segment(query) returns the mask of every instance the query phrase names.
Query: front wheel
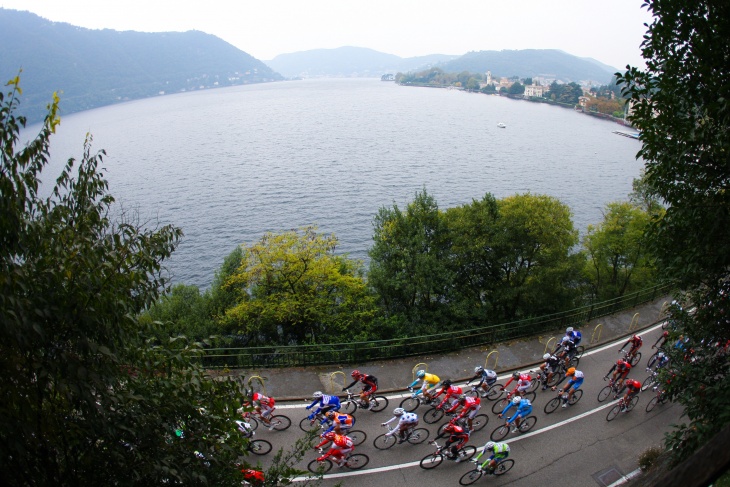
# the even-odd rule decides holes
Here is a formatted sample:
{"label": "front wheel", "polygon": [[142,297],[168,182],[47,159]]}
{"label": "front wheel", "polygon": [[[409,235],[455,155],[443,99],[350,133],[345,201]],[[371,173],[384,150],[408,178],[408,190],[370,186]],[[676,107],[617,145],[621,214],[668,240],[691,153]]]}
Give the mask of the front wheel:
{"label": "front wheel", "polygon": [[609,422],[616,418],[620,412],[621,408],[622,407],[618,404],[612,408],[608,413],[606,419]]}
{"label": "front wheel", "polygon": [[303,431],[308,432],[317,430],[320,426],[317,420],[318,419],[314,419],[310,420],[307,416],[300,421],[299,426]]}
{"label": "front wheel", "polygon": [[569,405],[572,406],[576,404],[582,397],[583,393],[583,389],[579,389],[574,391],[569,400]]}
{"label": "front wheel", "polygon": [[424,469],[432,469],[436,467],[442,463],[443,459],[443,455],[440,453],[433,453],[423,458],[420,462],[420,467]]}
{"label": "front wheel", "polygon": [[500,399],[493,404],[492,408],[492,412],[495,414],[499,414],[509,405],[511,400],[509,398],[505,397],[501,399]]}
{"label": "front wheel", "polygon": [[362,444],[366,440],[367,436],[365,432],[360,430],[354,430],[346,432],[346,435],[352,439],[353,445],[357,446]]}
{"label": "front wheel", "polygon": [[483,414],[477,414],[472,420],[472,431],[479,431],[484,428],[487,424],[489,419],[487,415]]}
{"label": "front wheel", "polygon": [[439,409],[434,407],[425,413],[423,419],[428,424],[432,424],[437,422],[443,418],[444,413],[443,409]]}
{"label": "front wheel", "polygon": [[357,405],[354,400],[346,400],[341,403],[341,407],[340,410],[347,414],[353,414],[357,409]]}
{"label": "front wheel", "polygon": [[419,444],[425,441],[429,436],[429,431],[424,428],[417,428],[408,436],[407,441],[412,444]]}
{"label": "front wheel", "polygon": [[323,460],[319,461],[315,459],[310,462],[307,467],[310,472],[317,474],[321,473],[323,474],[329,472],[332,468],[332,462],[328,459]]}
{"label": "front wheel", "polygon": [[269,453],[272,449],[272,444],[266,440],[254,440],[249,443],[249,451],[256,455],[265,455]]}
{"label": "front wheel", "polygon": [[379,412],[386,408],[389,402],[387,398],[383,396],[374,396],[370,401],[370,406],[369,410],[373,412]]}
{"label": "front wheel", "polygon": [[633,396],[629,403],[627,407],[627,411],[629,411],[633,409],[636,405],[637,404],[639,399],[638,394],[637,396]]}
{"label": "front wheel", "polygon": [[472,484],[481,478],[484,471],[475,469],[464,474],[460,479],[459,484],[464,486]]}
{"label": "front wheel", "polygon": [[366,454],[356,453],[358,454],[353,454],[349,456],[347,460],[345,465],[352,470],[357,470],[362,468],[369,463],[369,458]]}
{"label": "front wheel", "polygon": [[551,414],[553,412],[559,407],[561,402],[561,398],[559,397],[555,397],[546,404],[544,408],[544,412],[547,414]]}
{"label": "front wheel", "polygon": [[632,367],[635,367],[640,361],[642,355],[641,352],[637,352],[631,359],[630,363]]}
{"label": "front wheel", "polygon": [[653,373],[645,379],[642,384],[641,390],[644,391],[653,386],[656,382],[656,377]]}
{"label": "front wheel", "polygon": [[487,395],[487,399],[492,400],[490,401],[495,401],[501,398],[501,397],[505,392],[502,384],[494,383],[490,388]]}
{"label": "front wheel", "polygon": [[290,418],[284,415],[273,415],[270,420],[274,430],[277,431],[282,431],[287,429],[291,426],[291,422]]}
{"label": "front wheel", "polygon": [[490,438],[491,440],[496,442],[506,438],[510,431],[510,427],[508,424],[504,424],[498,427],[491,433]]}
{"label": "front wheel", "polygon": [[399,406],[409,412],[415,411],[420,405],[420,400],[416,397],[411,396],[404,398],[401,402]]}
{"label": "front wheel", "polygon": [[462,462],[470,460],[475,454],[477,449],[473,446],[469,445],[462,448],[457,452],[458,457],[461,458]]}
{"label": "front wheel", "polygon": [[554,386],[559,383],[562,379],[564,375],[565,374],[561,371],[556,371],[558,372],[553,373],[549,381],[548,380],[546,386],[550,387]]}
{"label": "front wheel", "polygon": [[247,422],[248,422],[252,430],[256,430],[258,428],[259,424],[257,420],[252,416],[250,416],[244,420]]}
{"label": "front wheel", "polygon": [[581,345],[580,345],[576,347],[576,352],[575,356],[579,359],[581,358],[585,350],[585,347]]}
{"label": "front wheel", "polygon": [[601,390],[598,395],[598,401],[601,402],[605,401],[611,394],[612,392],[612,388],[609,384],[602,389]]}
{"label": "front wheel", "polygon": [[505,459],[505,460],[499,463],[496,467],[494,473],[496,476],[502,475],[510,470],[514,465],[514,460],[512,459]]}
{"label": "front wheel", "polygon": [[394,435],[389,436],[385,434],[381,434],[375,439],[373,443],[375,447],[380,450],[385,450],[390,448],[396,444],[396,439]]}
{"label": "front wheel", "polygon": [[646,412],[649,412],[657,405],[659,398],[658,396],[654,396],[649,402],[646,407]]}
{"label": "front wheel", "polygon": [[536,377],[531,380],[530,386],[526,389],[526,392],[533,392],[537,390],[540,384],[540,380]]}

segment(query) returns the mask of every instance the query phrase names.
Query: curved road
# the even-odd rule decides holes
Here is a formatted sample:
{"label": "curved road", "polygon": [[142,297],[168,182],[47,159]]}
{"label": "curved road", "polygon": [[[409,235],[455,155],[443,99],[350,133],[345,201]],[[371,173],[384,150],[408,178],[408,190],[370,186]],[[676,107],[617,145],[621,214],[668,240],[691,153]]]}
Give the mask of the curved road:
{"label": "curved road", "polygon": [[[522,485],[607,486],[637,468],[638,455],[648,447],[661,445],[664,433],[680,418],[681,407],[671,404],[659,405],[647,414],[645,408],[654,393],[650,389],[640,394],[638,403],[633,411],[620,415],[609,423],[605,418],[614,401],[598,403],[597,394],[607,384],[601,379],[619,356],[618,351],[625,339],[585,352],[577,368],[585,373],[584,396],[576,405],[547,415],[543,411],[545,404],[554,397],[555,392],[538,390],[532,414],[538,417],[535,427],[527,434],[510,434],[505,440],[510,446],[515,465],[511,471],[500,477],[483,477],[474,486],[487,482],[491,485]],[[379,425],[391,417],[391,413],[405,395],[388,395],[390,403],[380,414],[358,409],[356,429],[364,430],[369,437],[355,451],[369,455],[371,461],[364,469],[357,471],[334,467],[329,475],[325,475],[323,485],[334,485],[339,482],[346,486],[397,486],[414,480],[420,484],[427,482],[434,485],[458,485],[459,478],[474,467],[472,463],[444,462],[435,469],[426,471],[419,467],[420,460],[435,449],[428,441],[419,445],[397,444],[387,451],[378,450],[373,445],[374,438],[387,430]],[[292,427],[282,433],[259,427],[256,437],[271,441],[275,449],[291,445],[302,433],[297,424],[307,413],[303,403],[278,405],[276,411],[292,418]],[[488,415],[489,421],[484,429],[472,434],[469,444],[481,448],[501,421],[491,410],[492,402],[483,398],[480,412]],[[659,325],[641,333],[644,338],[641,361],[630,376],[641,381],[649,374],[645,371],[648,358],[654,351],[649,349],[661,332]],[[421,420],[419,425],[430,431],[429,441],[435,438],[437,427],[446,420],[430,426]],[[298,466],[303,470],[318,454],[313,449]],[[416,412],[421,416],[428,409],[422,405]],[[248,457],[249,462],[256,462],[256,458]],[[265,456],[261,463],[267,464]]]}

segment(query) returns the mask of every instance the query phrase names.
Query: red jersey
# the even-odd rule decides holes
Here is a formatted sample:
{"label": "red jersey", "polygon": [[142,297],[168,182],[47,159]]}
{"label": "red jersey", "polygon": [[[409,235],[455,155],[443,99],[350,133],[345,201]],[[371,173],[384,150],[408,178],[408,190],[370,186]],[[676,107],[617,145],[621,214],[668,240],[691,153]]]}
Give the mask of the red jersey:
{"label": "red jersey", "polygon": [[266,396],[257,392],[255,392],[252,396],[252,401],[254,402],[258,402],[263,405],[268,406],[274,406],[275,400],[272,398]]}

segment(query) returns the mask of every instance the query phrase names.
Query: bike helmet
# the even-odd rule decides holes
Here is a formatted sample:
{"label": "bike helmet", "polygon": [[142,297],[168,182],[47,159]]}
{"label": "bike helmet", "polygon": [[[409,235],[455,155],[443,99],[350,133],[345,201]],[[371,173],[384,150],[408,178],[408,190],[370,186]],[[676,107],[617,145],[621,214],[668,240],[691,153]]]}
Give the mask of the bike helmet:
{"label": "bike helmet", "polygon": [[458,400],[461,402],[464,402],[466,398],[466,395],[465,394],[461,394],[458,396]]}
{"label": "bike helmet", "polygon": [[547,360],[549,359],[551,355],[549,353],[545,353],[543,356],[543,360]]}
{"label": "bike helmet", "polygon": [[567,336],[563,336],[561,342],[563,343],[568,341],[571,339]]}
{"label": "bike helmet", "polygon": [[567,376],[571,376],[575,374],[576,370],[576,368],[575,367],[571,367],[567,370],[566,374]]}
{"label": "bike helmet", "polygon": [[333,420],[335,417],[335,411],[327,411],[325,415],[328,419]]}
{"label": "bike helmet", "polygon": [[485,448],[486,450],[490,451],[494,450],[495,446],[495,442],[491,441],[490,441],[486,443]]}
{"label": "bike helmet", "polygon": [[634,335],[632,338],[632,339],[637,340],[641,340],[641,336],[639,335]]}
{"label": "bike helmet", "polygon": [[669,332],[665,330],[662,335],[663,335],[664,339],[665,338],[669,336]]}
{"label": "bike helmet", "polygon": [[520,375],[518,372],[516,372],[512,374],[512,378],[515,379],[519,379]]}
{"label": "bike helmet", "polygon": [[351,372],[351,377],[353,378],[357,378],[361,376],[362,375],[360,371],[356,369]]}
{"label": "bike helmet", "polygon": [[481,366],[476,366],[474,369],[474,373],[477,374],[478,374],[484,371],[484,368]]}
{"label": "bike helmet", "polygon": [[317,391],[312,394],[312,397],[317,399],[323,397],[323,393],[321,391]]}
{"label": "bike helmet", "polygon": [[566,329],[566,333],[569,333],[574,331],[573,327],[569,327]]}
{"label": "bike helmet", "polygon": [[402,408],[400,407],[393,409],[393,414],[396,416],[400,416],[404,414],[405,412],[406,411]]}
{"label": "bike helmet", "polygon": [[425,370],[418,370],[416,374],[417,379],[418,378],[422,378],[424,377],[426,373]]}
{"label": "bike helmet", "polygon": [[515,396],[512,400],[512,404],[514,404],[516,405],[520,403],[522,399],[520,396]]}
{"label": "bike helmet", "polygon": [[445,432],[452,432],[456,431],[456,425],[452,423],[448,423],[444,429]]}
{"label": "bike helmet", "polygon": [[447,379],[442,382],[443,387],[450,387],[452,385],[452,381],[449,379]]}

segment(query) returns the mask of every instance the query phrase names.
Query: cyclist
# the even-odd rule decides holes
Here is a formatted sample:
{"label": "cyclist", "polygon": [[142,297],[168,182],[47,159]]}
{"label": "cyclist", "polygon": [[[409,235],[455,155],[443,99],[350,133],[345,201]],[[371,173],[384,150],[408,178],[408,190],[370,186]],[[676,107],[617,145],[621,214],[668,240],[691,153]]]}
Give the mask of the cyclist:
{"label": "cyclist", "polygon": [[467,384],[477,379],[480,379],[479,383],[474,386],[473,391],[480,387],[486,391],[497,381],[497,373],[490,369],[486,369],[481,366],[476,366],[474,369],[474,376],[467,383]]}
{"label": "cyclist", "polygon": [[[313,392],[313,402],[305,408],[308,410],[318,404],[318,409],[308,416],[308,419],[313,420],[317,414],[325,414],[329,411],[339,411],[341,406],[339,397],[335,396],[325,395],[320,391]],[[327,422],[326,416],[321,422],[322,425]]]}
{"label": "cyclist", "polygon": [[342,434],[346,435],[353,426],[354,426],[356,419],[351,415],[344,413],[332,411],[328,411],[325,415],[327,419],[331,424],[329,428],[325,430],[321,436],[324,437],[324,434],[334,431],[337,434]]}
{"label": "cyclist", "polygon": [[623,359],[619,359],[607,373],[603,380],[607,380],[609,374],[613,373],[611,380],[616,386],[617,391],[619,389],[619,385],[622,385],[631,370],[631,366],[629,362]]}
{"label": "cyclist", "polygon": [[544,374],[542,381],[542,390],[546,390],[548,386],[547,385],[551,380],[553,376],[558,369],[560,361],[558,357],[549,353],[545,353],[543,356],[544,363],[540,367]]}
{"label": "cyclist", "polygon": [[573,327],[568,327],[566,330],[566,336],[567,336],[573,341],[576,346],[577,347],[580,343],[582,340],[582,335],[580,331],[576,329],[575,331]]}
{"label": "cyclist", "polygon": [[275,402],[274,398],[268,397],[258,392],[250,391],[250,401],[248,397],[244,399],[243,406],[253,406],[254,410],[259,416],[266,427],[273,429],[274,424],[271,424],[270,416],[275,408]]}
{"label": "cyclist", "polygon": [[249,485],[257,487],[259,486],[263,486],[265,481],[265,476],[263,472],[258,470],[248,469],[242,469],[241,471],[242,475],[243,473],[244,481],[243,485]]}
{"label": "cyclist", "polygon": [[[497,464],[505,459],[509,456],[510,449],[507,443],[497,443],[489,440],[484,446],[482,450],[473,461],[478,464],[476,469],[479,470],[486,469],[487,474],[493,474]],[[490,455],[487,460],[480,464],[477,463],[484,453]]]}
{"label": "cyclist", "polygon": [[436,398],[443,394],[445,394],[444,398],[439,405],[435,408],[439,409],[443,408],[445,404],[449,399],[453,398],[453,401],[451,402],[451,406],[458,402],[458,398],[463,392],[461,387],[455,386],[453,385],[451,380],[447,379],[442,384],[441,390],[436,393],[433,397]]}
{"label": "cyclist", "polygon": [[638,380],[628,379],[623,383],[627,389],[627,391],[623,398],[623,405],[621,411],[626,412],[628,411],[627,407],[630,403],[631,399],[639,393],[641,389],[641,384]]}
{"label": "cyclist", "polygon": [[386,436],[391,436],[397,433],[398,435],[398,444],[407,440],[407,430],[414,428],[418,425],[418,416],[414,413],[407,412],[402,408],[399,407],[394,409],[393,413],[394,415],[391,419],[381,424],[381,426],[385,426],[397,419],[398,419],[397,427],[386,433]]}
{"label": "cyclist", "polygon": [[476,415],[481,407],[480,403],[481,399],[477,397],[466,396],[462,394],[459,397],[457,402],[449,409],[444,412],[449,413],[455,411],[457,408],[462,407],[461,411],[454,419],[455,422],[465,417],[467,418],[467,427],[470,432],[473,428],[473,419]]}
{"label": "cyclist", "polygon": [[244,421],[238,420],[234,421],[237,425],[237,429],[241,432],[244,437],[248,438],[252,438],[254,434],[254,431],[250,424],[250,423]]}
{"label": "cyclist", "polygon": [[530,401],[519,396],[515,396],[512,400],[498,416],[499,418],[503,418],[509,409],[515,406],[517,410],[515,413],[506,423],[508,425],[515,421],[515,425],[512,431],[514,433],[518,431],[521,420],[532,412],[532,405]]}
{"label": "cyclist", "polygon": [[[566,408],[575,390],[577,390],[582,384],[584,380],[584,376],[583,372],[578,370],[573,366],[566,371],[566,377],[570,377],[569,382],[562,388],[560,393],[563,398],[562,408]],[[557,386],[566,378],[562,378],[560,382],[551,388],[554,392],[557,388]],[[568,391],[567,397],[563,395]]]}
{"label": "cyclist", "polygon": [[362,390],[359,395],[361,403],[367,408],[369,409],[371,405],[369,398],[369,396],[375,393],[378,387],[378,381],[376,377],[368,374],[364,374],[356,369],[352,371],[351,376],[354,380],[352,383],[342,389],[344,391],[355,385],[357,382],[361,382],[363,386]]}
{"label": "cyclist", "polygon": [[[669,357],[663,352],[658,352],[655,361],[653,365],[654,369],[653,370],[657,371],[667,365],[669,361]],[[652,372],[652,367],[647,367],[647,372]]]}
{"label": "cyclist", "polygon": [[440,381],[439,377],[433,374],[428,373],[424,370],[418,370],[416,374],[416,380],[413,381],[408,388],[412,392],[417,383],[422,380],[423,382],[421,388],[415,393],[417,394],[422,393],[425,398],[430,399],[431,397],[430,393],[435,389]]}
{"label": "cyclist", "polygon": [[657,348],[662,348],[665,344],[667,341],[669,337],[669,331],[665,330],[664,330],[662,334],[657,340],[653,346],[652,344],[652,349]]}
{"label": "cyclist", "polygon": [[621,348],[618,353],[624,353],[624,350],[627,345],[631,344],[631,347],[627,355],[633,360],[636,354],[641,347],[643,343],[643,338],[639,335],[633,335]]}
{"label": "cyclist", "polygon": [[530,387],[531,381],[531,377],[529,373],[521,373],[515,372],[509,380],[509,381],[502,386],[501,390],[505,390],[509,385],[512,381],[517,380],[517,382],[515,390],[518,395],[522,396],[524,392]]}
{"label": "cyclist", "polygon": [[448,423],[441,436],[450,435],[443,448],[448,458],[454,459],[457,463],[461,461],[463,457],[458,457],[458,450],[465,446],[469,439],[470,433],[462,427],[451,423]]}
{"label": "cyclist", "polygon": [[315,450],[319,449],[328,443],[332,442],[330,449],[323,455],[317,458],[317,461],[322,461],[331,456],[340,468],[344,465],[348,456],[354,449],[354,444],[351,438],[345,435],[339,435],[329,431],[329,433],[325,434],[322,442],[314,447]]}
{"label": "cyclist", "polygon": [[[558,345],[553,353],[563,360],[566,368],[569,367],[570,361],[573,357],[577,351],[577,347],[575,342],[566,334]],[[562,348],[562,352],[558,355],[558,353]]]}

